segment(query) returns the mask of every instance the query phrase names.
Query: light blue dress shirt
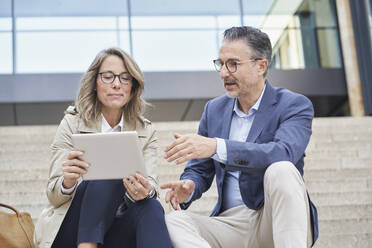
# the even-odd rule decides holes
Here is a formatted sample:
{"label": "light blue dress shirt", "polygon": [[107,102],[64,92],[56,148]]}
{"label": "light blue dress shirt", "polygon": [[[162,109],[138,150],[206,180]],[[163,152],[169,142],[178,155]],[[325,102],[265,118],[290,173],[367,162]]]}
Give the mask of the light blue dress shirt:
{"label": "light blue dress shirt", "polygon": [[[260,96],[256,102],[248,112],[248,114],[246,114],[239,109],[237,99],[235,99],[235,102],[229,136],[229,140],[245,142],[247,138],[253,122],[256,113],[258,109],[263,95],[266,87],[266,84]],[[222,204],[222,211],[244,204],[240,192],[239,183],[240,171],[226,171],[224,179],[223,193]],[[217,137],[217,152],[212,158],[220,162],[225,164],[227,160],[227,153],[225,140]]]}

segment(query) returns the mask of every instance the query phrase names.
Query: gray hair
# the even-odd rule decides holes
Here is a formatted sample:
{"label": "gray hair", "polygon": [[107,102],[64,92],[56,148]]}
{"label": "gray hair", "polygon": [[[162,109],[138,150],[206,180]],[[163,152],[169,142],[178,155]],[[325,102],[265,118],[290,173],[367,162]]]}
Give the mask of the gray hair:
{"label": "gray hair", "polygon": [[[272,48],[270,40],[267,34],[256,28],[248,26],[243,26],[239,27],[233,27],[228,29],[224,31],[224,41],[228,41],[245,40],[250,48],[252,48],[254,55],[253,53],[254,58],[262,58],[268,60],[268,66],[270,65],[272,53]],[[264,75],[266,77],[267,70]]]}

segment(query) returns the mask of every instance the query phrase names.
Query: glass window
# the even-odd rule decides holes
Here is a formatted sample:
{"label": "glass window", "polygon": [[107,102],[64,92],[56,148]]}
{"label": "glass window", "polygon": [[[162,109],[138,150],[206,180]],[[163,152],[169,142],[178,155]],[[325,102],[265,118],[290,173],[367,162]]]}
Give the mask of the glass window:
{"label": "glass window", "polygon": [[61,30],[115,30],[116,28],[117,22],[116,18],[110,17],[46,17],[17,17],[16,27],[17,31],[31,31],[35,30],[42,31],[47,31],[54,30],[52,31]]}
{"label": "glass window", "polygon": [[228,3],[222,0],[214,0],[198,1],[194,0],[184,1],[163,0],[161,5],[155,1],[145,0],[132,1],[132,21],[131,19],[133,34],[133,55],[143,70],[150,71],[165,71],[214,70],[212,62],[218,55],[218,50],[222,37],[222,33],[226,27],[240,25],[240,21],[239,0],[235,0]]}
{"label": "glass window", "polygon": [[319,48],[320,62],[320,66],[323,68],[338,68],[342,66],[341,56],[340,55],[338,46],[334,44],[338,44],[338,34],[337,30],[333,29],[329,29],[325,28],[326,29],[318,29],[317,31],[317,35]]}
{"label": "glass window", "polygon": [[0,60],[0,73],[4,74],[8,74],[12,73],[12,36],[11,32],[4,32],[0,31],[0,55],[1,53]]}
{"label": "glass window", "polygon": [[36,17],[40,16],[49,17],[61,17],[68,16],[72,17],[87,16],[127,16],[127,0],[81,0],[77,1],[73,0],[58,0],[60,1],[42,0],[33,1],[27,0],[13,0],[15,5],[15,17]]}
{"label": "glass window", "polygon": [[11,7],[11,0],[2,0],[0,3],[0,74],[8,74],[12,73],[12,30]]}
{"label": "glass window", "polygon": [[109,0],[105,1],[93,0],[86,0],[76,1],[70,0],[58,1],[38,0],[37,4],[29,1],[21,0],[15,0],[15,6],[16,24],[17,34],[16,47],[17,53],[16,67],[18,73],[44,73],[67,72],[82,72],[86,70],[96,54],[101,50],[113,46],[119,46],[129,52],[129,41],[127,11],[127,1],[117,0]]}
{"label": "glass window", "polygon": [[197,70],[214,70],[213,67],[212,61],[217,55],[216,33],[213,31],[207,31],[202,30],[198,31],[133,31],[133,52],[135,60],[137,61],[142,70],[149,71],[174,71]]}
{"label": "glass window", "polygon": [[[298,2],[291,15],[280,15],[285,17],[280,22],[279,17],[274,21],[275,18],[266,17],[266,19],[273,21],[271,26],[273,30],[268,32],[270,37],[273,42],[273,53],[276,60],[275,67],[283,69],[312,68],[341,68],[342,62],[337,25],[337,21],[335,11],[335,7],[332,0],[316,1],[318,0],[306,0]],[[281,28],[274,28],[273,25],[283,25],[283,32],[276,32]],[[286,2],[280,0],[277,2]]]}
{"label": "glass window", "polygon": [[[54,32],[19,32],[17,39],[17,71],[20,73],[42,73],[65,72],[82,72],[86,70],[97,53],[101,50],[108,47],[118,45],[118,40],[117,33],[112,31],[95,31],[73,32],[69,31],[63,32]],[[129,46],[121,48],[127,51]],[[124,42],[120,44],[129,44]]]}

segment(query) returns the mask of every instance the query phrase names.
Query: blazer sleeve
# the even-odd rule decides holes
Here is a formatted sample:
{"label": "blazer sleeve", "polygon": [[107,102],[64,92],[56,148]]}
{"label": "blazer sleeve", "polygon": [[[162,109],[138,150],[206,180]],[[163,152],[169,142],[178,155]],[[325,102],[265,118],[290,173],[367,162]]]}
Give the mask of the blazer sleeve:
{"label": "blazer sleeve", "polygon": [[295,164],[303,157],[312,132],[311,127],[314,114],[312,103],[305,97],[297,94],[293,99],[284,99],[287,101],[275,109],[275,111],[280,111],[277,129],[273,130],[261,134],[255,142],[242,142],[226,140],[227,156],[227,160],[226,169],[239,170],[245,172],[250,172],[253,170],[264,170],[273,163],[280,161],[289,161]]}
{"label": "blazer sleeve", "polygon": [[[208,190],[212,184],[215,173],[215,169],[213,159],[209,158],[204,159],[194,159],[188,162],[183,173],[180,178],[181,180],[186,179],[192,180],[195,184],[195,188],[193,196],[189,203],[180,206],[184,209],[188,208],[192,201],[200,198],[204,192]],[[207,114],[209,101],[205,107],[199,125],[198,134],[202,136],[208,137],[208,130],[207,121],[208,117]]]}

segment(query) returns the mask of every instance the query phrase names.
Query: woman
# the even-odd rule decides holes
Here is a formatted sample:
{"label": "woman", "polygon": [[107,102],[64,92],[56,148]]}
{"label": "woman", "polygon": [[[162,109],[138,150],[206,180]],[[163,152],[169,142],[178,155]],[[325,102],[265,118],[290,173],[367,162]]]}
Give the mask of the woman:
{"label": "woman", "polygon": [[[100,52],[96,57],[83,77],[78,97],[74,107],[68,108],[62,121],[59,126],[51,148],[52,152],[50,172],[47,188],[47,194],[49,201],[49,206],[43,210],[35,229],[35,241],[37,247],[79,247],[171,247],[168,232],[165,225],[163,209],[156,199],[157,193],[156,173],[157,143],[154,131],[150,122],[141,116],[142,109],[145,102],[140,98],[144,88],[144,80],[143,75],[137,64],[128,54],[117,48],[110,48]],[[77,133],[112,132],[136,130],[141,142],[145,164],[149,178],[137,173],[122,180],[111,180],[83,181],[81,176],[90,168],[88,162],[80,159],[84,152],[74,150],[71,138],[72,134]]]}

